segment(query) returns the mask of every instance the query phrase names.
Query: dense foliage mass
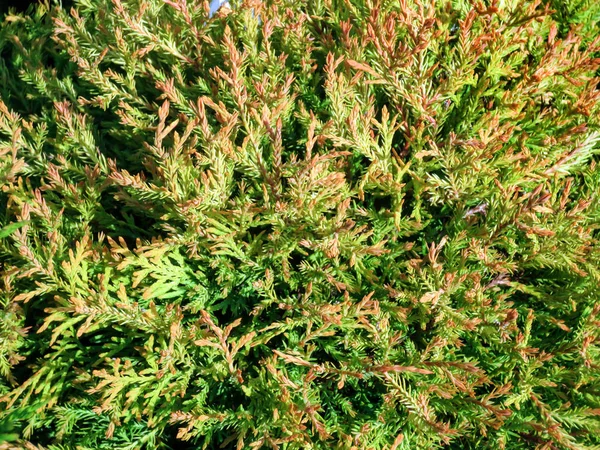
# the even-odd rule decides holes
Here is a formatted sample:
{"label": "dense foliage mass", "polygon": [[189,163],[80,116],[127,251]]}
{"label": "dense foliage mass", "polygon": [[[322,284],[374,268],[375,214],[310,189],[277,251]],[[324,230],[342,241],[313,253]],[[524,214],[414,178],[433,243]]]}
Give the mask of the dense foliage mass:
{"label": "dense foliage mass", "polygon": [[201,449],[600,449],[600,179],[599,2],[592,0],[280,0],[232,2],[211,16],[209,3],[198,0],[75,0],[73,9],[43,4],[27,14],[6,14],[0,29],[0,449]]}

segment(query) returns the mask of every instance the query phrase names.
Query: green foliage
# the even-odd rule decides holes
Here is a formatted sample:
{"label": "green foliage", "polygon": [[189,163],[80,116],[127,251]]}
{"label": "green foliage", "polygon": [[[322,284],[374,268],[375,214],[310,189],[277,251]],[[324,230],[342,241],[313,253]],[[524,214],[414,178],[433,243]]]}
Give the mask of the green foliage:
{"label": "green foliage", "polygon": [[600,78],[600,3],[586,0],[420,1],[236,1],[210,17],[208,3],[195,0],[76,0],[73,9],[44,4],[24,15],[6,14],[0,33],[0,449],[179,449],[183,448],[292,449],[600,449],[600,167]]}

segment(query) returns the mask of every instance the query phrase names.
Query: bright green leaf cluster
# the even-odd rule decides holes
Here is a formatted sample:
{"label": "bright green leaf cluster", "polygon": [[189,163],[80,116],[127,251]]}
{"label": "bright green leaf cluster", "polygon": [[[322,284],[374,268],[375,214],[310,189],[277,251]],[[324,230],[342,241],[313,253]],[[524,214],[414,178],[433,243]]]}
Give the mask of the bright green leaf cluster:
{"label": "bright green leaf cluster", "polygon": [[0,30],[0,449],[391,449],[600,449],[600,77],[600,3],[586,0],[302,0],[232,1],[212,16],[208,0],[75,0],[73,10],[42,4],[27,15],[7,14]]}

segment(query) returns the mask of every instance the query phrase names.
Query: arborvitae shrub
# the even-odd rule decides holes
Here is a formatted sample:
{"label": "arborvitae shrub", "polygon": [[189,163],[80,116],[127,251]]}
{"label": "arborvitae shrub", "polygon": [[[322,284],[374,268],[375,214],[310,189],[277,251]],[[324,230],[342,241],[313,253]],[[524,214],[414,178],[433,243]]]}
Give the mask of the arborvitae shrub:
{"label": "arborvitae shrub", "polygon": [[320,0],[234,1],[211,17],[209,3],[198,0],[77,0],[72,10],[41,5],[27,15],[5,15],[0,32],[0,436],[2,449],[270,449],[591,449],[600,447],[600,245],[599,98],[600,3],[590,0],[530,1]]}

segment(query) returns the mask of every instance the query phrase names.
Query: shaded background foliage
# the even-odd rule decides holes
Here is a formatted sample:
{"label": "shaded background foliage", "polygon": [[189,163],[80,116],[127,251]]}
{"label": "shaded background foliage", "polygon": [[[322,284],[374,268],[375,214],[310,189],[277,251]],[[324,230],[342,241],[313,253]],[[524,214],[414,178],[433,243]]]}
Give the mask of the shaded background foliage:
{"label": "shaded background foliage", "polygon": [[14,0],[4,0],[0,5],[0,14],[5,14],[11,9],[21,12],[25,12],[30,6],[38,3],[37,0],[26,0],[22,1]]}
{"label": "shaded background foliage", "polygon": [[[0,3],[0,14],[5,14],[12,10],[13,11],[21,13],[24,13],[40,4],[40,0],[3,0]],[[54,4],[66,9],[70,9],[73,5],[73,0],[61,0],[59,1],[50,2],[50,4]],[[48,5],[48,1],[44,4]]]}
{"label": "shaded background foliage", "polygon": [[5,448],[392,448],[596,448],[600,445],[599,274],[598,66],[600,6],[590,1],[545,2],[287,1],[234,3],[211,16],[208,3],[197,1],[77,0],[73,11],[43,4],[24,15],[7,15],[0,29],[0,293],[0,437]]}

